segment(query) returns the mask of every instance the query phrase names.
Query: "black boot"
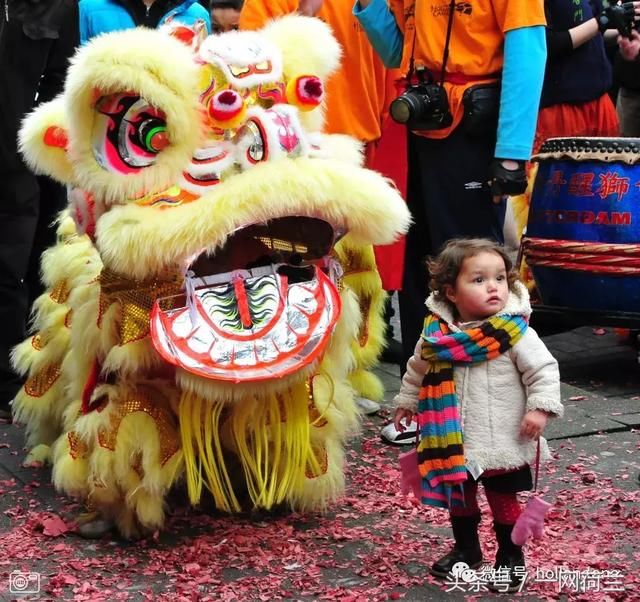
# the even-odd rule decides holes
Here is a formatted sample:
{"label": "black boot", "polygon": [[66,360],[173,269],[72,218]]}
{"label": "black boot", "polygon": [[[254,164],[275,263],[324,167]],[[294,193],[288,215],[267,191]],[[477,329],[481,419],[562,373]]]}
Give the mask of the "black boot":
{"label": "black boot", "polygon": [[480,546],[478,535],[478,527],[481,518],[479,514],[470,516],[454,517],[450,517],[451,521],[455,544],[451,551],[435,562],[431,567],[430,572],[434,575],[440,577],[447,577],[456,563],[463,562],[473,569],[481,565],[482,561],[482,552]]}
{"label": "black boot", "polygon": [[518,591],[522,589],[526,577],[525,560],[522,547],[515,545],[511,540],[511,535],[514,525],[510,525],[494,522],[494,528],[498,545],[496,560],[494,567],[494,580],[486,585],[493,591],[504,593]]}

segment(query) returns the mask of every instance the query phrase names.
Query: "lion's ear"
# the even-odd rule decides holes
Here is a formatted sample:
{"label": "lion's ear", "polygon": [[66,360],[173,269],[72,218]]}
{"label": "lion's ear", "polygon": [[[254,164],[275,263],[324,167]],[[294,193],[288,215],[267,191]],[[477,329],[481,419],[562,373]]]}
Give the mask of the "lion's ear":
{"label": "lion's ear", "polygon": [[26,162],[35,173],[47,175],[64,184],[72,183],[73,177],[72,167],[67,154],[67,131],[64,108],[64,104],[60,96],[53,100],[38,107],[23,120],[19,135],[19,148]]}
{"label": "lion's ear", "polygon": [[342,51],[341,47],[333,35],[331,28],[320,19],[291,14],[270,22],[261,32],[282,50],[285,76],[289,79],[302,75],[315,75],[324,81],[339,68]]}

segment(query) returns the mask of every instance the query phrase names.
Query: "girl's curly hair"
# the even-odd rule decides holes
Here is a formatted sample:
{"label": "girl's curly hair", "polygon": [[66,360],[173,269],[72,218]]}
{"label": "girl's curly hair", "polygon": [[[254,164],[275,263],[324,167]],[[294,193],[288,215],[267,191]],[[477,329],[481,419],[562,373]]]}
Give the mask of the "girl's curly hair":
{"label": "girl's curly hair", "polygon": [[454,287],[464,260],[484,252],[490,252],[498,254],[504,260],[509,288],[512,292],[518,277],[512,261],[502,246],[491,240],[480,238],[470,238],[468,239],[453,239],[448,241],[438,256],[427,261],[427,266],[430,276],[429,288],[436,296],[440,300],[448,301],[445,294],[446,286]]}

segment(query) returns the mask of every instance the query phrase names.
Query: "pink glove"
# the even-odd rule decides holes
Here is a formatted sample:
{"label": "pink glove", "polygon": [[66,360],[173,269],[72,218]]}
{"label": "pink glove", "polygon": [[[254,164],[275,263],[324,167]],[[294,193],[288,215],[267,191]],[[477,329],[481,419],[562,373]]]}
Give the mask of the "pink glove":
{"label": "pink glove", "polygon": [[541,539],[544,532],[544,517],[552,505],[544,500],[540,497],[532,497],[529,501],[525,509],[517,520],[512,530],[511,539],[514,544],[518,546],[523,546],[531,535],[536,539]]}
{"label": "pink glove", "polygon": [[399,461],[401,472],[401,492],[406,496],[409,492],[413,492],[414,496],[421,501],[421,477],[418,466],[417,452],[415,448],[410,451],[399,455]]}

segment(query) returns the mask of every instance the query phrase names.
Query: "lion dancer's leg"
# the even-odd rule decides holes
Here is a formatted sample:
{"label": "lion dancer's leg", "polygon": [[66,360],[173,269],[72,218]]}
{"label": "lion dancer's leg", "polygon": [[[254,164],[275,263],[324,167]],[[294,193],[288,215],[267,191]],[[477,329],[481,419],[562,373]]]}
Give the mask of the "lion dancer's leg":
{"label": "lion dancer's leg", "polygon": [[63,415],[70,401],[67,392],[68,377],[62,367],[69,353],[71,333],[72,308],[81,296],[79,289],[96,275],[100,268],[100,262],[92,245],[87,237],[77,235],[71,219],[63,215],[57,231],[58,243],[42,255],[42,276],[46,291],[34,302],[32,326],[35,334],[16,347],[12,353],[12,362],[16,372],[28,378],[13,402],[14,420],[26,424],[28,454],[25,464],[37,464],[50,460],[50,447],[63,430]]}
{"label": "lion dancer's leg", "polygon": [[380,408],[379,403],[384,397],[384,386],[380,379],[371,370],[378,362],[385,344],[386,325],[384,319],[385,302],[387,295],[383,289],[376,265],[373,247],[353,244],[347,236],[335,246],[335,253],[344,270],[344,284],[354,291],[359,303],[361,316],[359,332],[352,343],[355,365],[348,378],[356,393],[358,404],[365,413],[376,413]]}
{"label": "lion dancer's leg", "polygon": [[[133,388],[104,385],[96,389],[94,403],[89,411],[81,410],[73,424],[73,429],[58,441],[55,448],[54,482],[57,488],[84,499],[89,509],[97,511],[102,520],[97,522],[108,528],[111,520],[125,537],[136,537],[162,527],[164,523],[164,498],[179,474],[182,462],[178,428],[171,404],[174,387],[170,383],[158,381]],[[98,530],[93,534],[100,535],[104,530]]]}
{"label": "lion dancer's leg", "polygon": [[173,278],[133,284],[104,269],[87,289],[87,296],[74,317],[70,356],[74,361],[66,366],[71,375],[70,395],[76,400],[65,416],[65,433],[56,442],[53,455],[53,481],[57,488],[84,500],[92,512],[81,517],[80,534],[99,537],[114,524],[126,537],[134,537],[162,526],[164,521],[164,498],[177,477],[182,461],[175,411],[177,392],[173,379],[173,370],[168,370],[153,349],[149,339],[149,312],[155,297],[177,290]]}

